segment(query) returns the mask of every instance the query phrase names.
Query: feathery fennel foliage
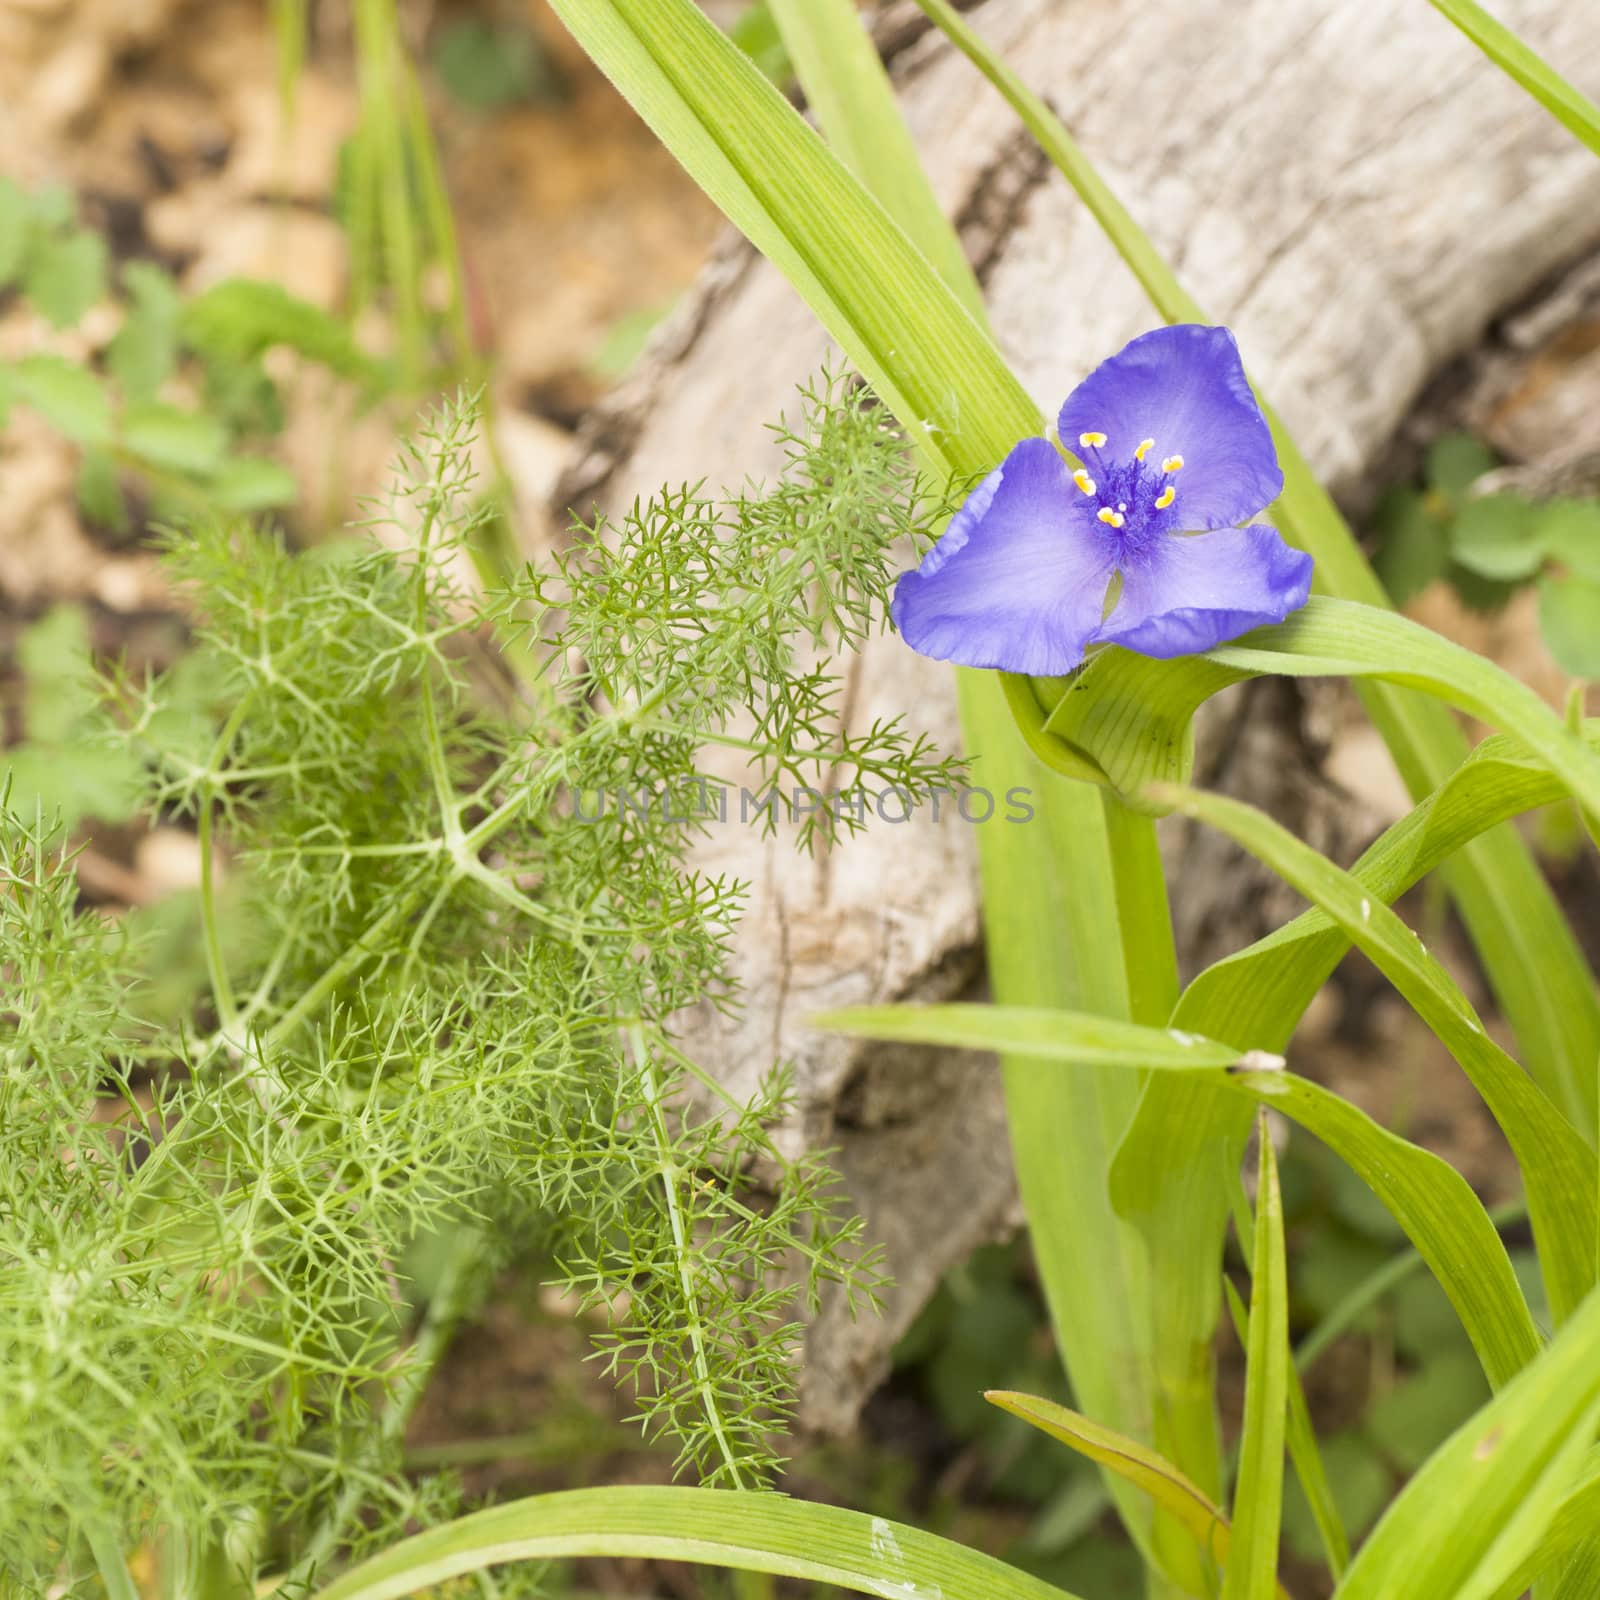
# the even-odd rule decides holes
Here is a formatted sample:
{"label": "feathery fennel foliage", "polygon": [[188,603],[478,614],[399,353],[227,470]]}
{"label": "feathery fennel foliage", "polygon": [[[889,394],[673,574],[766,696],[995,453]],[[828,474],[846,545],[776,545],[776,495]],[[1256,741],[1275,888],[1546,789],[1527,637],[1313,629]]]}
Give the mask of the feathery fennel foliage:
{"label": "feathery fennel foliage", "polygon": [[[682,487],[578,534],[569,551],[486,602],[455,585],[472,532],[471,404],[445,406],[407,449],[390,520],[407,539],[343,543],[299,555],[249,526],[202,526],[166,537],[166,559],[199,618],[193,653],[164,678],[108,685],[112,721],[143,764],[150,810],[196,820],[209,870],[201,894],[209,986],[177,1028],[141,1020],[138,948],[76,903],[71,864],[46,826],[8,826],[0,869],[0,1303],[0,1573],[39,1586],[91,1570],[87,1552],[158,1536],[253,1572],[308,1576],[343,1548],[390,1536],[449,1507],[448,1490],[399,1475],[403,1426],[454,1326],[481,1299],[493,1266],[537,1241],[584,1305],[610,1313],[598,1355],[636,1394],[641,1423],[677,1446],[679,1468],[731,1486],[763,1482],[790,1399],[797,1308],[830,1282],[870,1300],[878,1267],[830,1196],[825,1162],[782,1155],[768,1131],[792,1098],[780,1067],[750,1104],[735,1102],[685,1053],[680,1013],[737,1003],[729,961],[742,887],[693,869],[684,805],[631,807],[585,822],[574,794],[699,790],[699,749],[733,742],[771,784],[893,784],[916,795],[951,783],[956,769],[895,723],[845,738],[823,649],[847,648],[881,624],[897,535],[924,535],[943,507],[914,478],[887,416],[858,388],[830,376],[807,394],[777,487],[720,500]],[[419,1320],[407,1270],[418,1241],[445,1237],[454,1254]],[[524,692],[498,672],[496,630],[523,628],[542,671]],[[805,817],[803,845],[830,845],[860,821],[826,805]]]}

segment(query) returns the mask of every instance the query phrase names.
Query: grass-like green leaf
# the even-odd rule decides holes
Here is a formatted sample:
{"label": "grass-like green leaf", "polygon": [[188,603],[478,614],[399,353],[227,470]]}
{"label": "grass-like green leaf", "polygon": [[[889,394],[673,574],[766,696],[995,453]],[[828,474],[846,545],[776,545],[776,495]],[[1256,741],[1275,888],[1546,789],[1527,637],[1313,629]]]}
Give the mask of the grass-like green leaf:
{"label": "grass-like green leaf", "polygon": [[1600,1527],[1600,1446],[1592,1446],[1544,1534],[1514,1572],[1493,1592],[1493,1600],[1517,1600],[1544,1574],[1561,1573],[1551,1592],[1552,1600],[1587,1600],[1600,1586],[1600,1541],[1596,1541],[1595,1530]]}
{"label": "grass-like green leaf", "polygon": [[1256,809],[1219,795],[1173,790],[1166,795],[1185,813],[1221,830],[1328,913],[1395,986],[1460,1063],[1502,1129],[1521,1169],[1551,1310],[1559,1326],[1594,1287],[1597,1189],[1600,1183],[1594,1150],[1511,1057],[1490,1039],[1467,998],[1436,959],[1385,904],[1373,901],[1358,881]]}
{"label": "grass-like green leaf", "polygon": [[[1350,872],[1371,900],[1389,904],[1465,845],[1507,819],[1559,801],[1566,791],[1557,778],[1511,735],[1495,735],[1483,741],[1449,779],[1372,844]],[[1179,1021],[1199,1027],[1202,1015],[1227,1020],[1215,1030],[1274,1049],[1284,1048],[1300,1015],[1338,963],[1351,941],[1324,910],[1314,907],[1282,927],[1204,970],[1192,981],[1179,1004]],[[1600,718],[1586,723],[1582,734],[1591,749],[1600,754]]]}
{"label": "grass-like green leaf", "polygon": [[1273,1147],[1264,1110],[1257,1119],[1259,1160],[1254,1239],[1251,1255],[1252,1292],[1247,1331],[1247,1370],[1241,1453],[1234,1502],[1234,1545],[1226,1564],[1221,1600],[1270,1600],[1276,1589],[1277,1554],[1280,1531],[1290,1357],[1288,1339],[1288,1297],[1282,1202]]}
{"label": "grass-like green leaf", "polygon": [[1547,1350],[1454,1434],[1409,1483],[1362,1548],[1334,1596],[1338,1600],[1491,1600],[1539,1545],[1575,1487],[1600,1414],[1600,1296],[1591,1296]]}
{"label": "grass-like green leaf", "polygon": [[[1358,1108],[1317,1084],[1276,1067],[1277,1057],[1242,1057],[1235,1068],[1198,1067],[1173,1072],[1169,1030],[1151,1029],[1145,1062],[1178,1083],[1194,1085],[1205,1101],[1221,1092],[1271,1105],[1327,1143],[1357,1173],[1401,1225],[1454,1304],[1492,1385],[1506,1384],[1540,1349],[1540,1338],[1500,1236],[1471,1187],[1448,1163],[1381,1127]],[[943,1021],[930,1026],[916,1007],[863,1008],[856,1015],[875,1037],[927,1042],[942,1028],[951,1044],[1006,1053],[1021,1045],[1042,1065],[1048,1061],[1076,1068],[1080,1062],[1073,1017],[1067,1017],[1057,1049],[1052,1050],[1035,1011],[1018,1014],[1009,1006],[954,1006],[939,1007]],[[1237,1151],[1224,1144],[1209,1149],[1204,1159],[1213,1170],[1203,1176],[1230,1187]],[[1184,1174],[1169,1164],[1156,1175],[1160,1182],[1178,1184]],[[1186,1282],[1162,1281],[1163,1298],[1187,1288]],[[1199,1267],[1216,1282],[1215,1257]],[[1216,1040],[1202,1040],[1194,1049],[1218,1045]]]}
{"label": "grass-like green leaf", "polygon": [[[1147,1495],[1192,1539],[1213,1582],[1217,1569],[1230,1564],[1238,1533],[1226,1516],[1202,1490],[1169,1461],[1148,1447],[1048,1399],[1009,1391],[989,1391],[984,1398],[1001,1409],[1049,1435]],[[1275,1583],[1261,1593],[1287,1597]]]}
{"label": "grass-like green leaf", "polygon": [[1185,781],[1193,764],[1191,720],[1200,703],[1228,684],[1259,675],[1372,677],[1427,693],[1517,735],[1579,799],[1592,806],[1600,799],[1600,755],[1570,733],[1561,717],[1524,684],[1485,659],[1407,619],[1378,608],[1318,597],[1285,623],[1257,630],[1198,659],[1164,662],[1113,647],[1103,652],[1069,686],[1046,726],[1092,760],[1122,794],[1136,798],[1150,781]]}
{"label": "grass-like green leaf", "polygon": [[[1076,1064],[1141,1069],[1188,1070],[1229,1067],[1241,1060],[1241,1050],[1176,1030],[1164,1030],[1086,1013],[1017,1006],[1006,1007],[1006,1053],[1012,1056],[1060,1061],[1068,1051]],[[854,1007],[816,1014],[808,1019],[810,1026],[860,1037],[979,1049],[994,1049],[989,1007],[955,1003],[920,1007]]]}
{"label": "grass-like green leaf", "polygon": [[532,1497],[477,1513],[396,1545],[322,1588],[315,1600],[393,1600],[458,1576],[505,1563],[589,1556],[649,1558],[776,1574],[892,1600],[927,1595],[982,1596],[984,1600],[1072,1600],[1065,1592],[963,1545],[882,1518],[769,1494],[682,1488],[625,1486],[581,1490]]}
{"label": "grass-like green leaf", "polygon": [[943,216],[896,101],[876,47],[854,0],[768,0],[770,11],[818,123],[835,155],[879,202],[978,322],[985,319],[981,290],[961,248],[958,235]]}
{"label": "grass-like green leaf", "polygon": [[[1287,1373],[1287,1399],[1286,1440],[1289,1453],[1323,1547],[1330,1574],[1337,1580],[1348,1567],[1350,1558],[1349,1541],[1315,1433],[1297,1363],[1290,1362]],[[1241,1345],[1247,1345],[1249,1313],[1231,1279],[1224,1279],[1224,1288],[1235,1331]],[[1406,1259],[1420,1266],[1420,1258],[1412,1252]]]}
{"label": "grass-like green leaf", "polygon": [[1453,23],[1495,63],[1596,154],[1600,156],[1600,108],[1563,77],[1517,35],[1472,0],[1430,0],[1437,10]]}
{"label": "grass-like green leaf", "polygon": [[742,52],[686,0],[555,0],[555,9],[574,36],[699,184],[750,240],[782,270],[930,459],[959,477],[990,469],[1018,439],[1040,431],[1042,416],[972,316],[906,235]]}

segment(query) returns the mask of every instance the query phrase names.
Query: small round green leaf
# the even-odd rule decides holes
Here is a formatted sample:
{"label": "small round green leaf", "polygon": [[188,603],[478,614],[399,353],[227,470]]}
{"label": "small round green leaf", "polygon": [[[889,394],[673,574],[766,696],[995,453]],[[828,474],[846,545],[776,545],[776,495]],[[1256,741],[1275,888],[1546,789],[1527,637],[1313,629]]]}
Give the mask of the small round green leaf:
{"label": "small round green leaf", "polygon": [[86,369],[52,353],[27,357],[15,369],[15,392],[18,399],[31,406],[50,424],[75,442],[86,445],[107,444],[111,436],[110,406],[100,380]]}
{"label": "small round green leaf", "polygon": [[1543,565],[1544,551],[1538,535],[1540,524],[1538,509],[1516,495],[1498,494],[1467,501],[1460,510],[1453,528],[1452,549],[1455,562],[1470,572],[1492,580],[1514,580],[1532,577]]}
{"label": "small round green leaf", "polygon": [[1576,576],[1546,578],[1539,586],[1539,619],[1546,644],[1562,669],[1575,677],[1587,680],[1600,680],[1600,580]]}
{"label": "small round green leaf", "polygon": [[146,402],[126,408],[123,425],[123,443],[131,453],[153,466],[201,475],[213,473],[221,462],[228,443],[226,430],[218,420],[205,414],[187,412],[161,402]]}
{"label": "small round green leaf", "polygon": [[1548,557],[1584,578],[1600,580],[1600,501],[1574,501],[1559,502],[1547,508],[1540,522],[1539,539]]}
{"label": "small round green leaf", "polygon": [[1461,501],[1472,484],[1497,465],[1494,453],[1479,439],[1470,433],[1457,432],[1440,436],[1428,450],[1426,476],[1429,487],[1453,503]]}

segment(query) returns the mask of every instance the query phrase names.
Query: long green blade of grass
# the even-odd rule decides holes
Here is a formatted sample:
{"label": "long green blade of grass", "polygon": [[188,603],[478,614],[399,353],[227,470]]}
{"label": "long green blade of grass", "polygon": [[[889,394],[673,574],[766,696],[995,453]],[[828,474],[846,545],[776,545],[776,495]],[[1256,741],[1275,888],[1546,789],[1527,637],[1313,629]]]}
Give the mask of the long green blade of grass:
{"label": "long green blade of grass", "polygon": [[[1007,1006],[1007,1053],[1018,1058],[1060,1060],[1064,1030],[1070,1033],[1074,1061],[1081,1065],[1135,1070],[1150,1067],[1178,1070],[1237,1065],[1244,1052],[1229,1045],[1178,1032],[1084,1013],[1069,1013],[1057,1008]],[[992,1047],[993,1027],[984,1008],[960,1003],[909,1007],[852,1007],[809,1015],[809,1026],[865,1038],[959,1047],[965,1038],[975,1050]]]}
{"label": "long green blade of grass", "polygon": [[1435,1452],[1384,1515],[1334,1594],[1337,1600],[1490,1600],[1540,1543],[1575,1486],[1600,1416],[1600,1297],[1592,1295],[1548,1349]]}
{"label": "long green blade of grass", "polygon": [[[1214,1588],[1216,1570],[1230,1562],[1238,1531],[1208,1496],[1168,1461],[1138,1441],[1130,1439],[1046,1398],[1006,1391],[988,1391],[986,1400],[1062,1443],[1152,1498],[1193,1543],[1205,1571],[1207,1590]],[[1264,1594],[1288,1599],[1280,1586],[1273,1585]]]}
{"label": "long green blade of grass", "polygon": [[1000,358],[988,336],[902,231],[745,56],[687,0],[554,0],[554,9],[581,45],[730,220],[784,273],[912,436],[927,460],[950,477],[972,477],[991,468],[1018,439],[1041,431],[1041,413]]}
{"label": "long green blade of grass", "polygon": [[1513,32],[1473,0],[1430,0],[1434,7],[1478,46],[1484,54],[1520,85],[1591,150],[1600,156],[1600,109]]}
{"label": "long green blade of grass", "polygon": [[[1351,870],[1366,896],[1390,904],[1469,841],[1503,821],[1562,799],[1565,786],[1513,736],[1495,735],[1483,741],[1449,779],[1371,845]],[[1324,911],[1314,907],[1282,927],[1204,970],[1191,982],[1179,1005],[1178,1021],[1194,1025],[1202,1015],[1228,1019],[1223,1034],[1232,1040],[1248,1039],[1270,1049],[1284,1048],[1299,1018],[1350,945],[1342,931]],[[1590,749],[1600,753],[1600,720],[1593,720],[1583,730]]]}
{"label": "long green blade of grass", "polygon": [[[1173,1066],[1169,1030],[1152,1030],[1147,1061],[1172,1082],[1275,1108],[1325,1142],[1346,1162],[1393,1215],[1450,1298],[1494,1388],[1506,1384],[1539,1353],[1541,1339],[1499,1233],[1469,1184],[1445,1161],[1381,1127],[1356,1106],[1316,1084],[1281,1069],[1279,1058],[1243,1056],[1235,1068]],[[1054,1037],[1041,1031],[1039,1014],[998,1005],[942,1006],[942,1022],[930,1024],[916,1007],[863,1008],[852,1015],[875,1036],[929,1042],[943,1025],[960,1046],[1009,1053],[1020,1046],[1037,1062],[1036,1071],[1079,1070],[1079,1026],[1095,1025],[1083,1038],[1092,1049],[1101,1021],[1063,1012],[1055,1020]],[[1215,1170],[1207,1175],[1232,1190],[1238,1167],[1231,1151],[1215,1150],[1206,1157]],[[1204,1263],[1216,1279],[1217,1257]]]}
{"label": "long green blade of grass", "polygon": [[770,9],[818,124],[841,163],[856,176],[925,257],[930,266],[980,323],[985,320],[981,290],[971,271],[956,234],[943,215],[896,102],[876,48],[852,0],[769,0]]}
{"label": "long green blade of grass", "polygon": [[983,1596],[985,1600],[1073,1600],[1063,1591],[960,1544],[882,1518],[771,1494],[687,1488],[618,1486],[535,1496],[479,1512],[400,1542],[320,1590],[315,1600],[390,1600],[504,1563],[596,1556],[656,1559],[775,1574],[891,1600],[917,1595]]}
{"label": "long green blade of grass", "polygon": [[1489,1038],[1466,996],[1393,912],[1364,893],[1359,882],[1256,809],[1222,796],[1175,788],[1169,795],[1184,813],[1224,832],[1330,915],[1346,934],[1395,986],[1459,1062],[1499,1124],[1520,1166],[1551,1310],[1559,1326],[1594,1287],[1597,1193],[1600,1177],[1594,1151],[1517,1063]]}
{"label": "long green blade of grass", "polygon": [[[1289,1453],[1323,1547],[1330,1574],[1336,1581],[1350,1565],[1349,1542],[1317,1441],[1304,1388],[1294,1361],[1290,1363],[1286,1376],[1288,1400],[1286,1434]],[[1232,1321],[1241,1346],[1247,1346],[1249,1313],[1232,1281],[1224,1279],[1224,1287]],[[1420,1267],[1422,1259],[1411,1252],[1407,1259]]]}
{"label": "long green blade of grass", "polygon": [[1493,1593],[1493,1600],[1518,1600],[1541,1576],[1560,1571],[1560,1578],[1552,1592],[1552,1600],[1586,1600],[1600,1589],[1600,1564],[1594,1544],[1594,1530],[1600,1526],[1600,1446],[1592,1446],[1544,1534],[1516,1568]]}
{"label": "long green blade of grass", "polygon": [[1288,1338],[1288,1294],[1281,1195],[1272,1143],[1264,1109],[1257,1118],[1259,1160],[1254,1239],[1251,1254],[1252,1292],[1247,1328],[1247,1369],[1241,1452],[1234,1502],[1234,1547],[1225,1569],[1222,1600],[1270,1600],[1275,1591],[1281,1512],[1290,1361]]}

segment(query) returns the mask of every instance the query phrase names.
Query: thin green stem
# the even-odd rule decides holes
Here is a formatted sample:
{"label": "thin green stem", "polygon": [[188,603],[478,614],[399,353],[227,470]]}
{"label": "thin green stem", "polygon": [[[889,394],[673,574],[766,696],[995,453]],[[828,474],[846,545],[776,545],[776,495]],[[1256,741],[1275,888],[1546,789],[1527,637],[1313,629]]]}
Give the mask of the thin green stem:
{"label": "thin green stem", "polygon": [[1179,996],[1179,976],[1174,933],[1161,855],[1153,822],[1147,817],[1134,813],[1107,790],[1101,791],[1106,821],[1107,845],[1112,865],[1117,916],[1128,984],[1130,1020],[1152,1026],[1164,1025],[1171,1015]]}
{"label": "thin green stem", "polygon": [[662,1186],[673,1240],[680,1288],[690,1315],[687,1326],[697,1387],[710,1426],[734,1490],[747,1487],[727,1434],[706,1351],[706,1339],[691,1262],[690,1243],[676,1184],[678,1174],[670,1133],[666,1125],[659,1081],[640,1022],[632,1022],[625,1029],[640,1074],[660,1161]]}

